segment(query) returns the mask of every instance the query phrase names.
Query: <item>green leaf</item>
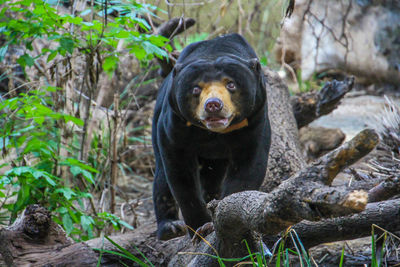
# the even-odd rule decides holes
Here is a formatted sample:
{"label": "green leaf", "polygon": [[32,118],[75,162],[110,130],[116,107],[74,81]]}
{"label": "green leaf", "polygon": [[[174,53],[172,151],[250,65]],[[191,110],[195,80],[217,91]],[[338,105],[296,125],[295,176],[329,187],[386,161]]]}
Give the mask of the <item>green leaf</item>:
{"label": "green leaf", "polygon": [[120,224],[131,230],[135,229],[131,226],[131,225],[126,222],[122,220],[119,220],[119,224]]}
{"label": "green leaf", "polygon": [[76,176],[79,175],[82,171],[82,169],[80,167],[76,166],[71,166],[70,168],[70,172],[74,175],[72,176]]}
{"label": "green leaf", "polygon": [[36,128],[34,125],[30,125],[26,127],[22,129],[21,129],[17,132],[22,133],[28,132]]}
{"label": "green leaf", "polygon": [[62,90],[62,88],[54,86],[48,86],[44,89],[48,92],[56,92],[58,90]]}
{"label": "green leaf", "polygon": [[56,50],[52,51],[49,55],[47,59],[47,62],[49,62],[55,58],[57,56],[58,52],[59,51]]}
{"label": "green leaf", "polygon": [[17,63],[18,63],[23,67],[28,66],[30,67],[34,65],[34,59],[29,55],[25,53],[25,54],[21,56],[17,59]]}
{"label": "green leaf", "polygon": [[146,51],[143,48],[139,46],[135,46],[131,51],[134,53],[137,59],[141,60],[145,58],[147,54],[146,55]]}
{"label": "green leaf", "polygon": [[77,125],[78,126],[82,126],[84,125],[84,121],[71,115],[64,114],[63,116],[65,121],[65,122],[69,122],[70,121]]}
{"label": "green leaf", "polygon": [[63,194],[64,197],[68,200],[69,200],[73,197],[71,196],[76,196],[76,194],[72,189],[68,188],[60,188],[55,190],[56,193],[60,193]]}
{"label": "green leaf", "polygon": [[69,16],[68,21],[68,22],[78,25],[82,23],[83,19],[81,17]]}
{"label": "green leaf", "polygon": [[82,170],[82,175],[84,176],[85,180],[86,180],[92,184],[95,184],[94,178],[92,174],[89,172],[85,170]]}
{"label": "green leaf", "polygon": [[67,235],[69,235],[72,231],[74,229],[73,224],[73,222],[69,214],[70,213],[65,213],[62,218],[63,225],[66,231]]}
{"label": "green leaf", "polygon": [[26,173],[31,171],[31,168],[26,166],[22,166],[24,167],[16,167],[6,172],[5,175],[9,176],[10,175],[21,176],[21,174]]}
{"label": "green leaf", "polygon": [[39,170],[32,170],[31,173],[32,174],[34,178],[39,179],[39,178],[44,176],[44,172]]}
{"label": "green leaf", "polygon": [[50,184],[52,186],[56,186],[57,184],[55,181],[48,176],[46,175],[42,176],[44,177],[48,184]]}
{"label": "green leaf", "polygon": [[83,169],[88,170],[88,171],[98,173],[98,171],[90,166],[86,164],[85,164],[78,160],[74,158],[68,158],[63,162],[60,164],[71,166],[78,166]]}
{"label": "green leaf", "polygon": [[83,215],[81,217],[81,225],[83,230],[87,232],[88,232],[89,238],[91,238],[93,234],[92,233],[92,226],[94,223],[94,221],[92,217],[91,216]]}
{"label": "green leaf", "polygon": [[82,174],[82,175],[86,180],[92,184],[96,183],[95,182],[92,174],[88,171],[79,167],[80,166],[71,166],[70,169],[71,173],[75,176],[79,175],[77,174]]}
{"label": "green leaf", "polygon": [[18,191],[17,200],[13,208],[13,213],[16,213],[25,207],[25,203],[26,203],[29,201],[30,193],[31,186],[30,188],[29,184],[24,183],[26,184],[22,184],[20,190]]}
{"label": "green leaf", "polygon": [[73,53],[74,46],[74,42],[73,40],[69,38],[64,37],[60,39],[60,46],[71,54]]}
{"label": "green leaf", "polygon": [[27,43],[26,41],[25,47],[30,51],[34,50],[33,49],[32,45],[32,41],[28,41]]}
{"label": "green leaf", "polygon": [[110,72],[110,71],[114,70],[119,60],[117,57],[113,56],[108,56],[110,57],[106,57],[103,64],[103,68],[106,72]]}
{"label": "green leaf", "polygon": [[55,210],[57,212],[61,214],[63,214],[68,213],[68,209],[65,207],[59,207],[59,208]]}
{"label": "green leaf", "polygon": [[40,125],[42,125],[45,120],[45,118],[41,116],[42,117],[35,117],[33,118],[36,123]]}

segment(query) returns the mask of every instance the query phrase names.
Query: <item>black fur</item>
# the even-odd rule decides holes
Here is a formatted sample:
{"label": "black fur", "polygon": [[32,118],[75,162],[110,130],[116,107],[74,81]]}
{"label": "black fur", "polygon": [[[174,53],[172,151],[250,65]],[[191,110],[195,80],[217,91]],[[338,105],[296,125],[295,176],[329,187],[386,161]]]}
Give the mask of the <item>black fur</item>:
{"label": "black fur", "polygon": [[[177,201],[186,224],[195,229],[212,220],[206,208],[206,202],[215,198],[220,199],[235,192],[259,189],[265,174],[270,144],[270,127],[268,116],[264,78],[256,54],[243,37],[237,34],[231,34],[211,40],[195,43],[188,46],[182,52],[174,69],[166,78],[159,91],[154,114],[152,138],[156,162],[156,166],[153,196],[158,227],[157,235],[161,239],[167,239],[180,235],[184,232],[184,224],[178,220]],[[228,133],[216,133],[203,128],[199,121],[194,118],[194,106],[196,102],[191,89],[200,82],[218,81],[224,77],[229,77],[235,81],[238,87],[237,92],[232,93],[233,102],[241,113],[232,120],[231,125],[248,118],[248,126]],[[189,121],[191,126],[186,125]]]}

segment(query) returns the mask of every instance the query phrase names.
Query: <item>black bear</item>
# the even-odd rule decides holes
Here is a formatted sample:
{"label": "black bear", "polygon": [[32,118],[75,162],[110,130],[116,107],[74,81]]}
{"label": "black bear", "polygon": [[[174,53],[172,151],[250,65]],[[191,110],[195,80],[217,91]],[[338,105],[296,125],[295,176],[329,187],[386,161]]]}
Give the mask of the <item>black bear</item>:
{"label": "black bear", "polygon": [[[153,197],[158,228],[157,235],[159,239],[165,240],[184,234],[186,230],[185,224],[195,229],[212,220],[205,204],[212,199],[220,199],[235,192],[259,189],[265,175],[270,144],[270,126],[268,116],[264,76],[255,52],[241,35],[230,34],[210,40],[194,43],[186,47],[182,52],[174,68],[161,85],[155,107],[152,132],[152,139],[156,163]],[[179,220],[176,204],[180,207],[184,222]]]}

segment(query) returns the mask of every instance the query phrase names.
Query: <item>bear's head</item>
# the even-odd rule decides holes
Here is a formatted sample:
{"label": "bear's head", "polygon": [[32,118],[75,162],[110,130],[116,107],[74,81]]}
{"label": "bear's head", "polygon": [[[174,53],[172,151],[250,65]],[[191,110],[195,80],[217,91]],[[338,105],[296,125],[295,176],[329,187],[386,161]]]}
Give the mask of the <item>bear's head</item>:
{"label": "bear's head", "polygon": [[260,64],[257,58],[247,59],[243,59],[234,55],[225,55],[212,59],[196,59],[183,64],[179,63],[175,66],[172,75],[172,88],[169,96],[170,102],[176,113],[177,113],[186,120],[188,125],[192,125],[203,128],[213,132],[224,133],[228,128],[245,121],[264,106],[266,101],[266,94],[262,71]]}

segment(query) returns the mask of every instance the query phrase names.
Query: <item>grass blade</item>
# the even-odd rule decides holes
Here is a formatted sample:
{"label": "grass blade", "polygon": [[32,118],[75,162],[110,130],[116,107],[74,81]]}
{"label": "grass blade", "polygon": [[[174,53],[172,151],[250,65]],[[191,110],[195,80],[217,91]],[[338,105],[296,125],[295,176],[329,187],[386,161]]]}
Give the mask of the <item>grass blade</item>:
{"label": "grass blade", "polygon": [[371,259],[371,267],[378,267],[377,263],[376,254],[376,245],[375,241],[376,243],[375,237],[374,228],[372,225],[371,236],[371,243],[372,249],[371,247],[372,252]]}
{"label": "grass blade", "polygon": [[343,244],[341,255],[339,266],[339,267],[343,267],[344,259],[345,245]]}
{"label": "grass blade", "polygon": [[[110,254],[112,254],[122,256],[122,257],[127,258],[137,263],[141,266],[146,267],[148,267],[148,265],[146,264],[141,260],[125,249],[119,245],[111,239],[109,237],[105,236],[106,239],[112,244],[119,249],[122,253],[115,252]],[[107,251],[105,251],[109,253],[111,252]]]}

